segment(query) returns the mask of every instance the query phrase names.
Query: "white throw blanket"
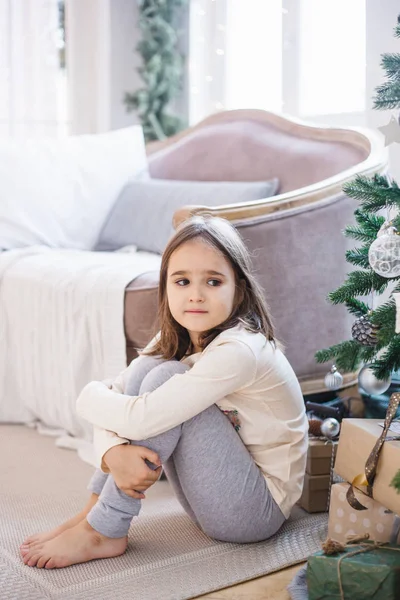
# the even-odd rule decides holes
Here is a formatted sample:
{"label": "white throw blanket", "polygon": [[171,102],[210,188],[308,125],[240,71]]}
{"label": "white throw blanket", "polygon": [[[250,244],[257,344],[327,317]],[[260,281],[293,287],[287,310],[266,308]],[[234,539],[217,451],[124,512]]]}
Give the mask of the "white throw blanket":
{"label": "white throw blanket", "polygon": [[161,257],[155,254],[134,251],[113,253],[58,249],[37,246],[0,253],[0,328],[1,334],[0,355],[0,422],[38,422],[46,426],[85,440],[91,440],[91,426],[76,416],[75,408],[76,397],[88,381],[115,377],[126,365],[126,346],[124,330],[124,291],[127,284],[141,273],[159,269]]}

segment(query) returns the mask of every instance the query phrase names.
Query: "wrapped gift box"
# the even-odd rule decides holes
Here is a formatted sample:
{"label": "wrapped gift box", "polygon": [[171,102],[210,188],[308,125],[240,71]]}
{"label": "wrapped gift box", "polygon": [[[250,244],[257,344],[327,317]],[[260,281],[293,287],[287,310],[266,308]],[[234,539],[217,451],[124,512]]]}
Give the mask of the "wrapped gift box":
{"label": "wrapped gift box", "polygon": [[387,546],[383,548],[378,548],[365,552],[346,557],[340,562],[340,576],[343,589],[343,597],[340,592],[338,569],[338,562],[342,556],[361,549],[361,545],[352,545],[346,547],[345,551],[337,554],[328,556],[319,551],[308,559],[307,574],[307,580],[309,600],[338,600],[342,598],[354,600],[400,600],[400,552],[398,546]]}
{"label": "wrapped gift box", "polygon": [[[383,429],[379,424],[382,420],[368,419],[342,419],[341,430],[334,468],[335,472],[348,482],[352,482],[356,476],[363,474],[365,470],[365,464],[373,448]],[[379,459],[377,472],[373,487],[373,498],[396,513],[400,513],[400,495],[390,484],[400,465],[400,440],[398,441],[385,441]],[[388,436],[397,435],[389,430]],[[361,487],[362,492],[366,489]]]}
{"label": "wrapped gift box", "polygon": [[303,509],[310,513],[319,512],[323,512],[328,510],[328,497],[330,481],[330,475],[310,475],[306,472],[305,477],[302,495],[298,503]]}
{"label": "wrapped gift box", "polygon": [[[365,495],[361,492],[355,490],[355,496],[368,510],[358,511],[349,505],[346,496],[347,491],[349,487],[349,483],[337,483],[331,486],[328,531],[328,537],[343,543],[347,541],[349,535],[360,535],[368,533],[371,540],[379,542],[395,542],[391,538],[392,533],[397,526],[398,521],[395,514],[387,509],[381,504],[375,500]],[[400,543],[400,533],[398,532],[397,544]]]}
{"label": "wrapped gift box", "polygon": [[332,458],[336,455],[337,442],[328,442],[315,438],[310,438],[307,457],[306,472],[310,475],[325,475],[330,473]]}

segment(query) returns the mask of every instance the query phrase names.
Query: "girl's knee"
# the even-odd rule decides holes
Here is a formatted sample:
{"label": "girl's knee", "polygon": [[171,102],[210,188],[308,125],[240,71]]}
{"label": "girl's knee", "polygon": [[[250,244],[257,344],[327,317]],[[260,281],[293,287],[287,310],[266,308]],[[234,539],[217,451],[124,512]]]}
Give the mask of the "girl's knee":
{"label": "girl's knee", "polygon": [[138,395],[142,383],[147,374],[153,369],[162,363],[165,360],[158,356],[142,356],[138,359],[134,360],[131,364],[131,371],[126,385],[125,392],[128,395]]}
{"label": "girl's knee", "polygon": [[156,365],[145,377],[142,382],[140,389],[140,394],[152,391],[164,383],[174,375],[177,374],[182,374],[189,370],[189,366],[176,360],[172,360],[168,361],[164,361],[160,364]]}

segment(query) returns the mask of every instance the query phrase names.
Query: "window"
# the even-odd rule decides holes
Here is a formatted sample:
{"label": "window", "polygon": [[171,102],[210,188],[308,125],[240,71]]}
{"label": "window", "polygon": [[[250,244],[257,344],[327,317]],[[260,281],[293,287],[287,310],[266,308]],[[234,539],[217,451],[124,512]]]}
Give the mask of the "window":
{"label": "window", "polygon": [[258,0],[192,0],[190,19],[190,121],[193,123],[218,110],[244,108],[259,108],[279,112],[283,111],[301,117],[365,111],[366,31],[366,0]]}
{"label": "window", "polygon": [[66,135],[68,127],[67,114],[67,98],[64,44],[64,3],[57,0],[0,0],[0,88],[2,92],[0,96],[0,137],[57,137]]}

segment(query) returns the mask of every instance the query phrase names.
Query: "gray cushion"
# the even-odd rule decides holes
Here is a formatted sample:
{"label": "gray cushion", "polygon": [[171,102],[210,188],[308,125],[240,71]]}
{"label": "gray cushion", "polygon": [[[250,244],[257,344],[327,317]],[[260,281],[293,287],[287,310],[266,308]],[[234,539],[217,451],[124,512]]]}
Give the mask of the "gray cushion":
{"label": "gray cushion", "polygon": [[275,195],[278,189],[279,183],[278,178],[270,181],[242,182],[208,182],[149,179],[147,180],[133,180],[129,182],[120,194],[104,226],[97,243],[96,250],[115,250],[128,245],[136,245],[139,250],[161,253],[165,247],[169,238],[173,232],[172,221],[173,215],[176,210],[186,205],[196,205],[215,206],[261,199]]}

